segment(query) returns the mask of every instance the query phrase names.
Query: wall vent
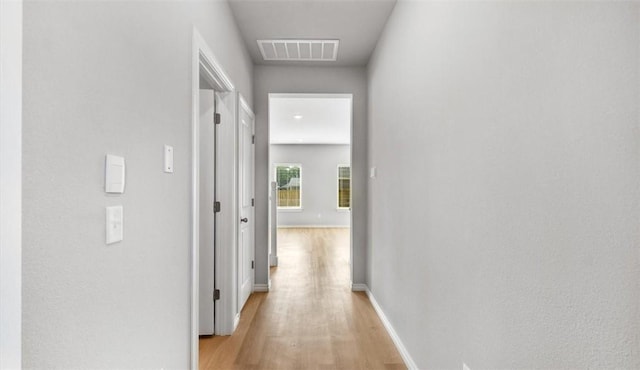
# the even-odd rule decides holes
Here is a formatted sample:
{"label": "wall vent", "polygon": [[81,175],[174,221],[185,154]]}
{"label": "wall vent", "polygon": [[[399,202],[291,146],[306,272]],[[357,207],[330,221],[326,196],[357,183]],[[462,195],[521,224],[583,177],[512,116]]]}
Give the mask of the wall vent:
{"label": "wall vent", "polygon": [[303,40],[281,39],[272,39],[270,40],[257,40],[258,46],[265,61],[336,61],[339,43],[339,40]]}

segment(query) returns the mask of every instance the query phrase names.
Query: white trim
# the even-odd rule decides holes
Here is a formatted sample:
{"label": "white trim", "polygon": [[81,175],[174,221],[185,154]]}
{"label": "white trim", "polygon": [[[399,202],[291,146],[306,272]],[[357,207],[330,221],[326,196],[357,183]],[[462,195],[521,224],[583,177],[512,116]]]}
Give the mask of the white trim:
{"label": "white trim", "polygon": [[254,292],[269,292],[270,288],[270,282],[267,284],[254,284],[253,291]]}
{"label": "white trim", "polygon": [[0,369],[16,368],[22,368],[22,196],[22,84],[23,5],[21,0],[0,0],[0,172],[0,334]]}
{"label": "white trim", "polygon": [[[277,260],[278,251],[277,230],[277,226],[278,214],[277,209],[274,205],[277,200],[277,183],[273,181],[269,183],[269,194],[268,208],[269,212],[268,223],[268,235],[269,239],[267,247],[268,257],[268,261],[270,266],[277,266],[278,258]],[[269,279],[271,269],[267,268],[267,276]],[[275,258],[276,265],[273,264]]]}
{"label": "white trim", "polygon": [[[346,94],[350,100],[350,131],[349,154],[350,174],[351,178],[350,183],[351,188],[350,195],[349,221],[350,231],[350,278],[352,282],[354,279],[354,267],[355,263],[354,258],[354,234],[353,230],[354,220],[354,212],[350,211],[354,208],[353,199],[353,182],[354,164],[353,155],[355,146],[353,145],[354,141],[354,111],[353,94]],[[359,261],[359,265],[363,266],[363,269],[366,273],[366,258],[363,254],[362,261]],[[362,246],[366,249],[366,244]],[[362,139],[366,141],[366,138]],[[366,206],[366,199],[365,204]]]}
{"label": "white trim", "polygon": [[233,324],[234,333],[237,328],[239,324],[241,316],[241,314],[239,311],[235,316]]}
{"label": "white trim", "polygon": [[255,114],[245,99],[242,94],[238,93],[239,97],[239,103],[240,107],[248,113],[252,119],[255,119]]}
{"label": "white trim", "polygon": [[[384,312],[380,306],[377,302],[372,292],[368,288],[365,284],[354,284],[360,286],[358,287],[364,286],[364,290],[366,293],[373,307],[391,338],[404,361],[407,368],[411,370],[418,369],[418,367],[412,358],[407,349],[395,330],[391,323],[386,316]],[[353,291],[353,284],[352,288]]]}
{"label": "white trim", "polygon": [[350,225],[278,225],[278,228],[288,228],[286,229],[295,228],[339,228],[350,229]]}
{"label": "white trim", "polygon": [[193,37],[194,47],[198,46],[198,50],[193,51],[198,53],[198,62],[207,72],[203,77],[210,82],[217,91],[225,91],[229,92],[235,90],[234,85],[218,61],[213,52],[195,26],[193,32]]}
{"label": "white trim", "polygon": [[277,207],[277,212],[289,213],[302,212],[304,211],[304,208],[302,207]]}
{"label": "white trim", "polygon": [[352,281],[351,286],[351,291],[356,292],[367,292],[368,290],[367,286],[366,284],[354,283]]}
{"label": "white trim", "polygon": [[[197,29],[194,26],[192,40],[192,131],[191,222],[191,333],[190,337],[191,369],[198,370],[199,346],[199,319],[198,315],[199,299],[199,200],[198,193],[199,171],[199,98],[200,74],[201,68],[205,72],[202,77],[209,81],[217,93],[234,91],[234,86],[214,56],[213,52]],[[233,264],[227,261],[234,255],[226,250],[233,249],[235,238],[232,225],[227,225],[228,214],[234,215],[232,202],[227,202],[232,210],[221,213],[220,227],[216,226],[216,245],[225,247],[218,247],[216,251],[216,286],[223,292],[221,299],[216,302],[216,317],[215,328],[216,334],[226,333],[233,329],[233,317],[229,306],[233,305],[233,297],[223,293],[232,291],[229,286],[233,280]],[[221,157],[220,153],[226,154],[229,148],[223,148],[218,144],[227,142],[226,138],[216,143],[217,161]],[[226,175],[227,164],[222,170],[217,163],[216,172]],[[232,179],[231,187],[235,186],[234,176],[220,176],[216,174],[219,179],[227,178]],[[225,193],[219,198],[235,199]],[[228,189],[228,185],[221,181],[222,189]],[[235,166],[235,156],[224,155],[223,158],[233,158]]]}

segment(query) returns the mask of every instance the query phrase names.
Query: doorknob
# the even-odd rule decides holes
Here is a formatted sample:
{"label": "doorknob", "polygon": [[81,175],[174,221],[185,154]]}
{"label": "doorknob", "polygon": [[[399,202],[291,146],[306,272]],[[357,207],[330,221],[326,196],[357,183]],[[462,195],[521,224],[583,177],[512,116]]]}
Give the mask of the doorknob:
{"label": "doorknob", "polygon": [[247,223],[248,222],[248,218],[244,217],[246,218],[241,218],[240,221],[244,223]]}

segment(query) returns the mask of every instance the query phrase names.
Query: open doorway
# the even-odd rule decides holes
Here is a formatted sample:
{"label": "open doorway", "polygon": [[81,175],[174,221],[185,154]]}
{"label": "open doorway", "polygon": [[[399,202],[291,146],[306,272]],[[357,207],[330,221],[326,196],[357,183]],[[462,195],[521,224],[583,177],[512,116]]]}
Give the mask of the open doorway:
{"label": "open doorway", "polygon": [[211,50],[198,31],[194,29],[192,56],[192,139],[191,253],[191,369],[198,368],[200,335],[228,335],[233,332],[237,314],[236,283],[235,273],[237,229],[236,168],[238,163],[236,149],[236,111],[237,95],[233,84],[218,63]]}
{"label": "open doorway", "polygon": [[[331,240],[331,250],[327,250],[327,265],[335,269],[334,277],[348,287],[352,277],[351,212],[351,188],[352,94],[269,94],[269,117],[270,219],[270,263],[273,267],[286,263],[297,263],[296,258],[309,258],[298,253],[302,245],[312,245],[310,241],[316,239]],[[273,275],[277,274],[277,269],[272,269]]]}
{"label": "open doorway", "polygon": [[214,123],[216,111],[216,92],[213,86],[203,77],[205,71],[201,71],[199,91],[199,153],[199,177],[198,181],[199,217],[199,313],[199,335],[213,335],[215,331],[215,300],[214,296],[215,290],[215,210],[207,206],[215,204],[216,176],[215,170],[216,152],[216,132]]}

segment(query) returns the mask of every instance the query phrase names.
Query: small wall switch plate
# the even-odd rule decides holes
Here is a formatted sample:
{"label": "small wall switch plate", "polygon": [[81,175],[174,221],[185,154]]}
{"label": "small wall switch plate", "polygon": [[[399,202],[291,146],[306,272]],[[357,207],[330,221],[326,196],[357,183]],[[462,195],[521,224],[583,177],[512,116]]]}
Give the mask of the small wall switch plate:
{"label": "small wall switch plate", "polygon": [[371,167],[370,170],[370,178],[376,178],[377,174],[377,168],[375,167]]}
{"label": "small wall switch plate", "polygon": [[167,173],[173,173],[174,171],[174,157],[173,155],[174,151],[173,147],[168,145],[164,145],[164,172]]}
{"label": "small wall switch plate", "polygon": [[112,244],[123,240],[123,206],[113,206],[109,207],[106,207],[106,244]]}
{"label": "small wall switch plate", "polygon": [[112,155],[106,155],[105,166],[105,193],[123,193],[125,184],[125,162],[123,157]]}
{"label": "small wall switch plate", "polygon": [[470,369],[464,362],[463,365],[463,370],[470,370]]}

